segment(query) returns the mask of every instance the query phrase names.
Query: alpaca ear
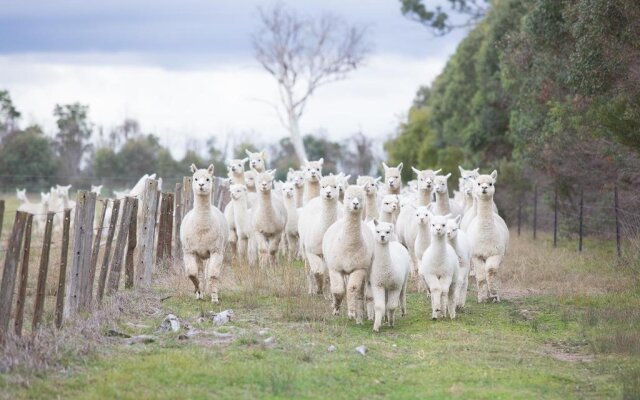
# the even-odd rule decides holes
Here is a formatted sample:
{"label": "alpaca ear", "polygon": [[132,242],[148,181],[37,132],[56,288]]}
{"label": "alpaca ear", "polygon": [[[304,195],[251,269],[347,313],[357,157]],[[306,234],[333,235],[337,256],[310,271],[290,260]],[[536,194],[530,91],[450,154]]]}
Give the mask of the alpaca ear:
{"label": "alpaca ear", "polygon": [[412,168],[411,166],[413,172],[417,175],[420,173],[420,170],[419,170],[412,166]]}
{"label": "alpaca ear", "polygon": [[342,177],[347,181],[351,178],[351,175],[347,175],[345,176]]}
{"label": "alpaca ear", "polygon": [[267,152],[263,151],[259,153],[261,154],[260,155],[263,160],[266,160],[266,153]]}
{"label": "alpaca ear", "polygon": [[242,164],[244,165],[249,159],[250,158],[246,157],[245,158],[241,160]]}
{"label": "alpaca ear", "polygon": [[374,183],[379,183],[381,181],[382,177],[377,177],[376,179],[375,177]]}
{"label": "alpaca ear", "polygon": [[434,214],[430,211],[432,210],[427,210],[427,215],[430,220],[434,217]]}
{"label": "alpaca ear", "polygon": [[456,216],[455,221],[456,226],[459,228],[460,226],[462,216],[461,215],[457,215],[459,216]]}
{"label": "alpaca ear", "polygon": [[275,177],[276,171],[275,169],[271,169],[273,170],[269,170],[266,172],[270,175],[271,175],[272,178]]}
{"label": "alpaca ear", "polygon": [[207,172],[211,175],[213,176],[214,172],[214,165],[212,164],[211,163],[207,169]]}
{"label": "alpaca ear", "polygon": [[288,172],[290,173],[294,173],[295,171],[294,172],[293,168],[289,168]]}
{"label": "alpaca ear", "polygon": [[387,171],[389,168],[386,163],[383,162],[382,164],[385,171]]}
{"label": "alpaca ear", "polygon": [[448,174],[444,177],[447,179],[449,179],[451,175],[451,173]]}
{"label": "alpaca ear", "polygon": [[253,155],[252,154],[248,149],[245,149],[245,153],[249,156]]}
{"label": "alpaca ear", "polygon": [[373,220],[374,226],[378,226],[379,223],[377,219],[374,218]]}
{"label": "alpaca ear", "polygon": [[442,170],[443,169],[439,169],[435,171],[432,172],[434,172],[434,176],[435,175],[439,174]]}
{"label": "alpaca ear", "polygon": [[491,176],[495,182],[496,178],[497,180],[497,170],[494,170],[491,174]]}
{"label": "alpaca ear", "polygon": [[197,169],[196,165],[192,163],[190,167],[191,172],[194,173],[198,170]]}
{"label": "alpaca ear", "polygon": [[452,219],[452,215],[453,214],[449,213],[443,216],[447,219]]}
{"label": "alpaca ear", "polygon": [[321,157],[318,161],[320,165],[323,165],[324,161],[323,157],[322,159]]}
{"label": "alpaca ear", "polygon": [[402,171],[403,167],[403,162],[401,162],[397,167],[397,168],[399,171],[400,172]]}

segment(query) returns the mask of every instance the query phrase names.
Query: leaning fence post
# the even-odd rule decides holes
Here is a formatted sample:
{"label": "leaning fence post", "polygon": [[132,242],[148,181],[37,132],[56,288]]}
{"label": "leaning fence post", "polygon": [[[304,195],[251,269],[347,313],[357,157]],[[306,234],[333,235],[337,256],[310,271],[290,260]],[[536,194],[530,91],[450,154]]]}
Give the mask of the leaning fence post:
{"label": "leaning fence post", "polygon": [[137,198],[133,198],[133,202],[130,221],[126,254],[125,259],[125,289],[133,288],[134,284],[134,257],[137,244],[137,222],[138,204],[139,202]]}
{"label": "leaning fence post", "polygon": [[0,200],[0,241],[2,237],[2,231],[4,215],[5,207],[5,200]]}
{"label": "leaning fence post", "polygon": [[93,289],[96,269],[102,237],[102,232],[104,228],[104,222],[108,206],[108,200],[101,201],[103,206],[98,221],[98,228],[93,242],[93,246],[89,268],[84,298],[85,298],[85,302],[84,307],[87,308],[91,305],[93,298]]}
{"label": "leaning fence post", "polygon": [[173,193],[167,192],[169,193],[162,193],[161,209],[160,214],[160,222],[158,236],[156,261],[158,264],[163,263],[165,259],[171,259],[171,245],[173,222],[173,207],[174,197]]}
{"label": "leaning fence post", "polygon": [[26,228],[25,228],[20,276],[15,320],[14,322],[15,332],[17,336],[21,336],[24,316],[24,309],[26,297],[26,291],[28,278],[30,251],[31,236],[33,215],[32,214],[28,214],[26,222]]}
{"label": "leaning fence post", "polygon": [[183,182],[182,186],[183,190],[182,200],[184,205],[183,207],[182,214],[183,216],[187,214],[193,207],[194,201],[194,197],[192,189],[192,176],[183,177]]}
{"label": "leaning fence post", "polygon": [[554,189],[554,221],[553,246],[556,247],[557,245],[557,239],[558,217],[558,191],[557,184]]}
{"label": "leaning fence post", "polygon": [[182,251],[180,239],[180,231],[183,213],[182,193],[182,183],[176,183],[175,190],[174,222],[173,235],[173,256],[176,263],[182,263]]}
{"label": "leaning fence post", "polygon": [[56,299],[55,322],[56,328],[61,328],[63,320],[64,306],[66,283],[66,277],[69,241],[70,223],[71,209],[64,209],[63,230],[59,271],[58,290]]}
{"label": "leaning fence post", "polygon": [[522,214],[522,197],[519,202],[517,216],[517,226],[518,224],[517,233],[519,237],[521,233]]}
{"label": "leaning fence post", "polygon": [[27,218],[27,213],[17,211],[15,217],[14,222],[5,257],[4,267],[2,277],[2,281],[0,285],[0,341],[3,341],[8,330],[11,313],[15,283],[22,239],[24,234],[25,223]]}
{"label": "leaning fence post", "polygon": [[132,217],[132,213],[134,198],[132,197],[126,197],[124,203],[122,211],[121,222],[117,237],[116,246],[112,257],[107,286],[106,290],[108,295],[115,293],[118,289],[120,278],[121,269],[123,261],[123,254],[130,226],[131,218],[135,218],[135,216]]}
{"label": "leaning fence post", "polygon": [[109,268],[109,264],[111,249],[117,225],[120,208],[120,199],[115,199],[112,204],[112,213],[107,236],[107,241],[106,241],[102,264],[98,281],[98,289],[96,295],[97,299],[100,303],[103,297],[106,283],[107,275]]}
{"label": "leaning fence post", "polygon": [[619,206],[618,189],[617,182],[615,182],[614,187],[614,208],[615,214],[616,236],[616,246],[617,256],[620,257],[621,255],[621,237],[620,233],[619,214]]}
{"label": "leaning fence post", "polygon": [[537,208],[538,190],[537,186],[538,185],[534,186],[534,200],[533,221],[533,239],[535,240],[537,237]]}
{"label": "leaning fence post", "polygon": [[140,238],[138,241],[138,256],[136,265],[138,286],[146,286],[150,284],[153,267],[153,247],[155,236],[156,218],[157,200],[156,202],[157,181],[148,179],[146,184],[145,191],[143,195],[143,202],[139,205],[142,209],[141,217]]}
{"label": "leaning fence post", "polygon": [[44,237],[37,283],[36,293],[32,325],[32,331],[35,332],[38,328],[41,322],[44,311],[45,294],[49,260],[51,242],[51,238],[53,225],[54,212],[47,213]]}
{"label": "leaning fence post", "polygon": [[584,193],[583,188],[581,188],[580,197],[580,201],[579,222],[579,251],[582,252],[583,248],[583,220],[584,198]]}

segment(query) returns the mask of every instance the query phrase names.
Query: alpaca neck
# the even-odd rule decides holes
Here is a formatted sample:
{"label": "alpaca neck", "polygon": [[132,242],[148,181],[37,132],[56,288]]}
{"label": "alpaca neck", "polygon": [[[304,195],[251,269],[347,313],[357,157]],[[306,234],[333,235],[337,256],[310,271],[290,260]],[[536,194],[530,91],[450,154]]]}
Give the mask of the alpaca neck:
{"label": "alpaca neck", "polygon": [[492,197],[482,199],[478,198],[476,201],[477,213],[477,217],[484,219],[491,219],[493,222],[493,201]]}
{"label": "alpaca neck", "polygon": [[375,218],[379,213],[378,214],[377,201],[377,197],[375,192],[371,193],[366,195],[366,216],[371,219]]}
{"label": "alpaca neck", "polygon": [[417,235],[417,240],[423,241],[428,239],[430,235],[429,230],[429,224],[427,223],[418,223],[417,226],[418,226]]}
{"label": "alpaca neck", "polygon": [[304,204],[304,185],[299,185],[301,186],[295,186],[295,195],[296,207],[301,208]]}
{"label": "alpaca neck", "polygon": [[433,248],[433,249],[436,253],[437,254],[444,256],[446,248],[447,243],[446,240],[445,235],[439,235],[431,234],[430,241],[430,246],[428,247]]}
{"label": "alpaca neck", "polygon": [[201,194],[194,191],[194,209],[198,213],[210,213],[211,205],[211,192],[205,194]]}
{"label": "alpaca neck", "polygon": [[419,189],[418,192],[418,206],[427,206],[431,204],[431,190],[427,189]]}
{"label": "alpaca neck", "polygon": [[450,213],[450,206],[449,201],[448,192],[440,193],[441,192],[436,192],[436,202],[438,213],[441,215],[445,215]]}
{"label": "alpaca neck", "polygon": [[469,194],[468,194],[464,196],[465,202],[465,212],[473,207],[474,207],[474,202],[473,195]]}
{"label": "alpaca neck", "polygon": [[384,211],[380,213],[380,222],[390,223],[395,224],[395,217],[393,212],[389,213]]}
{"label": "alpaca neck", "polygon": [[321,202],[321,208],[322,220],[332,223],[336,221],[337,217],[338,210],[337,203],[337,199],[325,199],[323,198]]}
{"label": "alpaca neck", "polygon": [[239,171],[241,172],[232,172],[230,177],[232,182],[232,184],[239,184],[244,185],[245,183],[244,175],[244,171]]}
{"label": "alpaca neck", "polygon": [[396,187],[394,188],[387,186],[387,190],[388,194],[400,195],[401,190],[401,186]]}
{"label": "alpaca neck", "polygon": [[361,217],[361,212],[354,212],[349,210],[345,210],[344,223],[344,242],[348,245],[354,245],[358,244],[362,242]]}
{"label": "alpaca neck", "polygon": [[389,247],[389,243],[380,243],[376,239],[374,249],[374,261],[372,265],[372,272],[374,271],[377,273],[383,273],[389,271],[392,264],[392,262]]}
{"label": "alpaca neck", "polygon": [[304,203],[306,204],[312,199],[319,196],[320,192],[320,185],[319,181],[312,181],[308,180],[305,182],[304,193]]}
{"label": "alpaca neck", "polygon": [[67,195],[63,195],[62,198],[62,202],[64,210],[69,208],[69,199]]}
{"label": "alpaca neck", "polygon": [[283,199],[284,205],[288,215],[294,215],[292,214],[296,212],[297,207],[295,195],[294,197],[289,197],[285,195],[284,194]]}

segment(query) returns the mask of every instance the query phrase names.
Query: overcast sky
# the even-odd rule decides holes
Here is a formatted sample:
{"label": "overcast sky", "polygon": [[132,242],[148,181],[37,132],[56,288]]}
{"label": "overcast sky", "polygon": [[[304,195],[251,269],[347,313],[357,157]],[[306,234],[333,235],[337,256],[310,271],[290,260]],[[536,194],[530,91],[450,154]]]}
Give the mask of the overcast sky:
{"label": "overcast sky", "polygon": [[[40,123],[48,133],[54,131],[53,107],[58,103],[79,102],[90,105],[90,120],[107,131],[127,117],[138,119],[144,132],[154,133],[179,156],[192,138],[203,141],[215,135],[222,142],[227,135],[243,135],[258,142],[274,141],[286,135],[272,109],[265,102],[276,100],[276,85],[252,57],[251,34],[256,28],[258,4],[267,7],[273,2],[253,0],[120,0],[98,1],[74,0],[0,0],[0,89],[8,89],[16,105],[23,115],[22,124]],[[375,48],[365,66],[350,74],[348,79],[320,89],[311,100],[301,125],[305,133],[325,130],[332,139],[340,139],[360,130],[370,136],[382,137],[393,132],[400,118],[407,110],[418,87],[429,83],[438,74],[464,34],[460,32],[441,38],[433,38],[426,29],[402,16],[398,0],[300,0],[287,2],[300,12],[315,15],[328,10],[354,23],[369,26],[369,40]]]}

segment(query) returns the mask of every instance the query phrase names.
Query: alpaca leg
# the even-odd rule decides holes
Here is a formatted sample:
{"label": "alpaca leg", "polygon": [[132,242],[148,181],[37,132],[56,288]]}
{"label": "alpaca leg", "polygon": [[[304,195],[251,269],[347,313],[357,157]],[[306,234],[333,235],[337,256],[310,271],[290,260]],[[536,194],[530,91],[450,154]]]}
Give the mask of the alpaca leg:
{"label": "alpaca leg", "polygon": [[374,308],[374,320],[373,331],[378,333],[382,323],[382,319],[384,315],[385,311],[385,289],[378,286],[373,286],[371,289],[373,298]]}
{"label": "alpaca leg", "polygon": [[185,271],[187,275],[192,282],[194,286],[196,299],[202,299],[202,294],[198,277],[200,268],[202,261],[194,254],[184,252],[184,261]]}
{"label": "alpaca leg", "polygon": [[317,293],[317,289],[315,280],[311,267],[310,263],[308,259],[308,255],[304,257],[304,264],[307,278],[308,286],[308,295],[312,295]]}
{"label": "alpaca leg", "polygon": [[282,236],[277,234],[269,238],[268,245],[269,256],[268,260],[269,266],[274,267],[277,265],[277,257],[278,251],[281,241]]}
{"label": "alpaca leg", "polygon": [[460,270],[460,275],[462,276],[462,280],[459,282],[457,302],[458,309],[464,309],[466,302],[469,278],[469,265]]}
{"label": "alpaca leg", "polygon": [[268,252],[269,252],[267,239],[265,238],[263,234],[258,233],[255,236],[258,252],[258,261],[260,268],[264,268],[268,258]]}
{"label": "alpaca leg", "polygon": [[329,275],[330,277],[330,282],[331,292],[333,299],[333,315],[337,316],[339,313],[341,304],[345,295],[345,287],[343,275],[340,272],[330,271]]}
{"label": "alpaca leg", "polygon": [[238,255],[237,250],[238,236],[235,228],[230,228],[229,231],[229,237],[228,241],[230,249],[231,254],[235,256],[237,256]]}
{"label": "alpaca leg", "polygon": [[488,296],[491,301],[496,302],[500,301],[499,293],[498,293],[500,285],[499,277],[498,276],[498,270],[503,257],[500,256],[492,256],[487,259],[486,264],[487,280],[487,284]]}
{"label": "alpaca leg", "polygon": [[447,306],[448,304],[448,314],[450,319],[455,319],[456,317],[457,298],[457,294],[459,291],[457,284],[455,287],[451,287],[448,293]]}
{"label": "alpaca leg", "polygon": [[375,313],[374,306],[374,298],[373,293],[370,282],[368,279],[365,285],[365,299],[367,310],[367,318],[370,322],[374,320]]}
{"label": "alpaca leg", "polygon": [[363,324],[364,302],[363,303],[364,296],[364,284],[366,277],[367,271],[363,269],[353,271],[348,277],[347,292],[348,316],[350,318],[355,318],[357,324]]}
{"label": "alpaca leg", "polygon": [[406,306],[406,301],[407,283],[407,279],[403,284],[402,289],[400,293],[400,298],[401,316],[404,317],[407,315]]}
{"label": "alpaca leg", "polygon": [[239,259],[244,261],[247,260],[248,250],[248,238],[243,236],[244,237],[238,237],[237,248],[237,252]]}
{"label": "alpaca leg", "polygon": [[481,303],[487,300],[488,295],[487,286],[487,277],[485,268],[484,263],[479,257],[473,257],[472,263],[475,267],[476,276],[475,276],[477,288],[478,303]]}
{"label": "alpaca leg", "polygon": [[395,312],[399,305],[401,301],[401,297],[402,289],[398,290],[389,290],[387,294],[386,305],[387,314],[390,328],[395,326]]}
{"label": "alpaca leg", "polygon": [[324,287],[324,269],[325,271],[324,261],[321,257],[315,254],[307,254],[307,257],[309,264],[310,275],[314,282],[313,286],[315,289],[315,294],[322,295]]}
{"label": "alpaca leg", "polygon": [[216,304],[219,303],[219,288],[220,278],[223,261],[223,254],[219,253],[211,253],[210,257],[207,263],[206,272],[205,270],[207,280],[209,285],[209,290],[211,294],[211,301]]}

